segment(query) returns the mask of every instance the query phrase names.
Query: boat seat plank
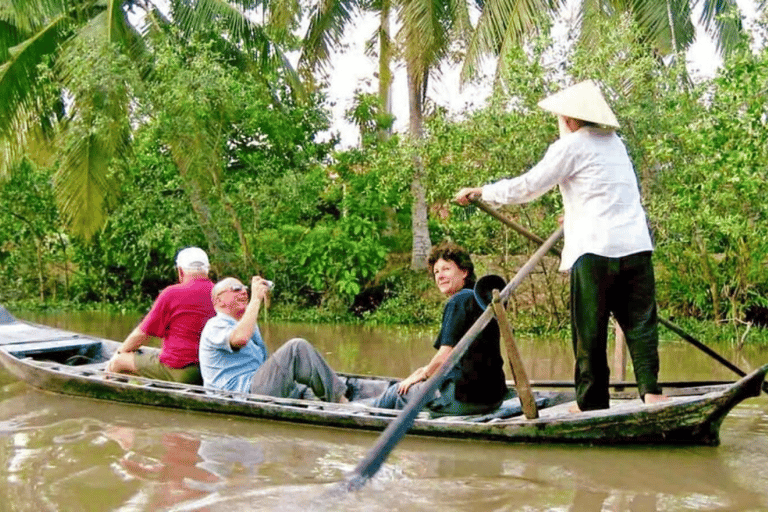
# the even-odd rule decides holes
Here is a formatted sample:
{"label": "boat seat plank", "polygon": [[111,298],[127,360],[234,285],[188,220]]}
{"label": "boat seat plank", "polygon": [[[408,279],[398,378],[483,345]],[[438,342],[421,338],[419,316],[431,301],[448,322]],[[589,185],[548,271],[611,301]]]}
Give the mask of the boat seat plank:
{"label": "boat seat plank", "polygon": [[3,349],[8,352],[14,354],[22,353],[26,355],[33,354],[40,354],[50,352],[57,352],[65,350],[81,349],[86,350],[100,347],[101,343],[97,341],[88,342],[76,336],[70,336],[65,339],[50,340],[10,344],[4,345]]}
{"label": "boat seat plank", "polygon": [[0,325],[0,345],[6,345],[44,341],[52,341],[56,340],[78,338],[82,340],[83,336],[69,332],[57,329],[43,328],[21,323],[13,323],[9,324]]}

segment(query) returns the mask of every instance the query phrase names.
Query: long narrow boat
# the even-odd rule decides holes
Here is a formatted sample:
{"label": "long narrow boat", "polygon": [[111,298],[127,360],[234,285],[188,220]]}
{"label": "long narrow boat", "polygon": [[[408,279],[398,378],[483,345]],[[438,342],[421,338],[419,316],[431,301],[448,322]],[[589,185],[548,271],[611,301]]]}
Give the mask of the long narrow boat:
{"label": "long narrow boat", "polygon": [[[0,305],[0,362],[13,375],[39,389],[76,396],[136,404],[352,429],[383,430],[399,412],[365,406],[365,398],[375,396],[396,379],[355,375],[343,375],[354,388],[361,401],[348,404],[334,404],[311,399],[285,399],[266,396],[209,390],[199,386],[186,385],[105,372],[105,365],[118,346],[117,342],[17,320]],[[539,419],[525,419],[512,387],[509,397],[497,411],[486,415],[435,418],[422,411],[408,433],[413,435],[537,443],[546,442],[600,444],[663,444],[718,445],[720,424],[731,409],[745,399],[759,395],[768,369],[767,364],[734,383],[664,389],[671,399],[658,404],[645,405],[632,393],[612,393],[610,409],[571,414],[567,411],[573,403],[573,393],[549,389],[536,389],[533,393],[539,409]]]}

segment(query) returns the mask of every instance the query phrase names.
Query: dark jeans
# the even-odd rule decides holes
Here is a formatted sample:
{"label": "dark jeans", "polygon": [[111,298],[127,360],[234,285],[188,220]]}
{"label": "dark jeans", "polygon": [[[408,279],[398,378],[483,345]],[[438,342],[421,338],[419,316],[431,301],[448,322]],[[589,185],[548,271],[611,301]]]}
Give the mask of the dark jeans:
{"label": "dark jeans", "polygon": [[[455,397],[455,382],[447,380],[424,407],[434,416],[463,415],[485,414],[496,409],[501,405],[501,401],[493,404],[477,404],[458,401]],[[410,400],[417,396],[426,384],[426,381],[413,384],[405,395],[400,395],[397,390],[400,383],[391,384],[373,404],[374,407],[393,409],[404,409]]]}
{"label": "dark jeans", "polygon": [[609,316],[611,312],[624,332],[628,349],[631,356],[640,397],[648,393],[657,394],[661,392],[657,383],[659,365],[658,350],[658,325],[655,295],[655,282],[650,252],[643,252],[619,258],[610,258],[589,254],[582,255],[571,268],[571,312],[572,338],[576,363],[575,370],[576,400],[581,410],[606,409],[609,405],[609,371],[607,359],[607,337]]}

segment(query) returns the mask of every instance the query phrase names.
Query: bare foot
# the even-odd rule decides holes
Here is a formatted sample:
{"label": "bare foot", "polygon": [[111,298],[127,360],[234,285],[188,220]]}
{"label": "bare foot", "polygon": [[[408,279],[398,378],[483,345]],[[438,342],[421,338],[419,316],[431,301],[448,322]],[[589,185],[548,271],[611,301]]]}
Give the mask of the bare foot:
{"label": "bare foot", "polygon": [[579,404],[573,404],[569,409],[569,413],[578,413],[582,412],[578,405]]}
{"label": "bare foot", "polygon": [[655,394],[647,393],[643,396],[643,400],[645,404],[652,404],[662,402],[670,399],[668,396],[661,394]]}
{"label": "bare foot", "polygon": [[348,398],[346,396],[342,395],[339,398],[338,403],[348,403],[350,402]]}

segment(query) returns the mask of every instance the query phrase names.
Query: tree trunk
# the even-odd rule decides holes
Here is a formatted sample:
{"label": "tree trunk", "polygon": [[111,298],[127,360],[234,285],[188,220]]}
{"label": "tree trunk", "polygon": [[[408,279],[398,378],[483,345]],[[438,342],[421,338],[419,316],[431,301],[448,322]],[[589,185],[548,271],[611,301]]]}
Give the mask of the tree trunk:
{"label": "tree trunk", "polygon": [[425,173],[423,162],[419,154],[420,142],[423,137],[423,100],[426,87],[426,75],[419,76],[409,70],[408,77],[410,116],[410,132],[415,144],[413,156],[414,175],[411,187],[412,199],[412,249],[411,270],[422,270],[427,268],[429,254],[432,249],[428,226],[428,211],[426,198]]}
{"label": "tree trunk", "polygon": [[[379,44],[379,92],[380,114],[390,116],[392,112],[391,103],[391,94],[392,74],[390,68],[390,64],[392,56],[391,44],[390,23],[391,0],[382,0],[380,15]],[[386,128],[379,127],[378,134],[379,141],[385,141],[391,136],[391,125]]]}

